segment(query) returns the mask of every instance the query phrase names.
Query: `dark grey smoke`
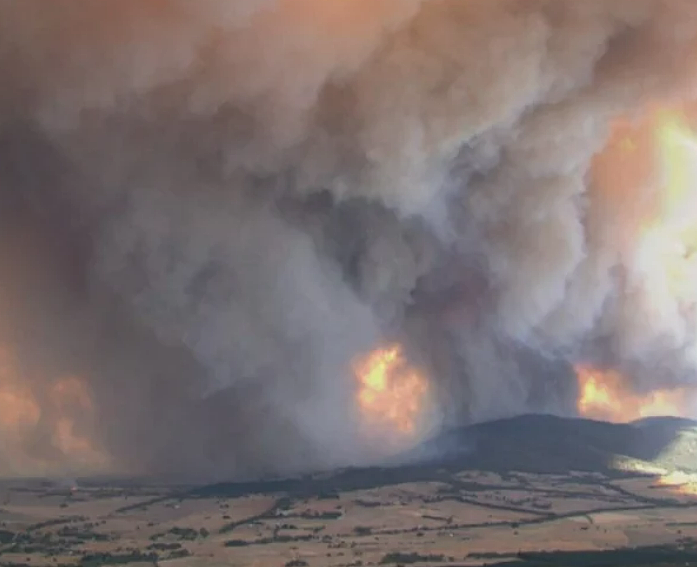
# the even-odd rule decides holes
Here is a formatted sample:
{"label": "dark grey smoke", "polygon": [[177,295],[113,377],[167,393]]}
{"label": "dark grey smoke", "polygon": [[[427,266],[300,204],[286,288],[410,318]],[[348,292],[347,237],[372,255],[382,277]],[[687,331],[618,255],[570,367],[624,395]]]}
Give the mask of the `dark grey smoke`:
{"label": "dark grey smoke", "polygon": [[[439,422],[453,424],[502,417],[526,411],[572,412],[576,393],[570,361],[598,342],[610,346],[612,361],[640,361],[648,346],[670,344],[655,383],[693,379],[694,318],[663,319],[637,343],[612,341],[638,322],[653,328],[645,299],[615,301],[622,286],[614,275],[622,253],[612,231],[623,223],[622,210],[591,184],[590,163],[605,144],[612,119],[644,109],[649,102],[691,95],[697,37],[697,5],[691,0],[206,0],[50,0],[6,0],[0,4],[0,270],[0,339],[18,359],[12,373],[31,387],[45,418],[23,435],[20,450],[59,465],[72,465],[52,447],[48,392],[55,381],[68,374],[84,380],[94,400],[94,417],[82,419],[80,432],[107,450],[117,471],[217,476],[265,474],[359,462],[373,455],[356,435],[352,360],[384,341],[402,341],[412,362],[425,368],[438,393]],[[17,470],[17,452],[5,452],[4,470]]]}

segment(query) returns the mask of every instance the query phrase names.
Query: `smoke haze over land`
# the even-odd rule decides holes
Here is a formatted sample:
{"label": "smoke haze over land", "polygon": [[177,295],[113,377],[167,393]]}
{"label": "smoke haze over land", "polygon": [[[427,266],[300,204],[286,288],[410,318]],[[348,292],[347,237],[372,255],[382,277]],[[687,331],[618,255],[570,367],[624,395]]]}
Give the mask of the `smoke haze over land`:
{"label": "smoke haze over land", "polygon": [[[639,391],[697,381],[695,293],[677,298],[660,279],[654,256],[638,245],[641,222],[654,207],[656,184],[625,182],[609,153],[599,158],[618,119],[644,115],[651,105],[693,99],[697,60],[697,4],[691,0],[134,0],[8,0],[0,4],[0,269],[0,337],[7,359],[0,381],[14,401],[30,394],[35,419],[7,421],[0,470],[18,473],[37,464],[82,469],[54,434],[62,418],[70,414],[72,437],[84,438],[112,469],[140,473],[178,473],[204,477],[244,476],[364,462],[380,453],[357,436],[352,361],[384,342],[397,341],[434,384],[435,424],[453,425],[535,411],[573,413],[577,395],[571,362],[582,361],[625,368]],[[82,384],[66,394],[66,376]]]}

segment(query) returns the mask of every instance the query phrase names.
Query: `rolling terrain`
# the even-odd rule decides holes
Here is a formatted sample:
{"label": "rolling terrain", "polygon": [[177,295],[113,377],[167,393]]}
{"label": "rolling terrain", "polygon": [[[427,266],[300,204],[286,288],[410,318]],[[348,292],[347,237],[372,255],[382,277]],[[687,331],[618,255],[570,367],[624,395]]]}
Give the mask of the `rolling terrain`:
{"label": "rolling terrain", "polygon": [[74,485],[42,480],[5,480],[0,486],[0,566],[76,565],[81,567],[117,564],[182,567],[241,565],[301,567],[305,566],[430,565],[697,565],[697,489],[692,490],[690,473],[697,470],[697,424],[684,419],[656,418],[625,425],[543,416],[526,416],[464,428],[433,439],[407,456],[399,466],[344,470],[290,479],[194,486],[176,486],[149,480],[81,479]]}

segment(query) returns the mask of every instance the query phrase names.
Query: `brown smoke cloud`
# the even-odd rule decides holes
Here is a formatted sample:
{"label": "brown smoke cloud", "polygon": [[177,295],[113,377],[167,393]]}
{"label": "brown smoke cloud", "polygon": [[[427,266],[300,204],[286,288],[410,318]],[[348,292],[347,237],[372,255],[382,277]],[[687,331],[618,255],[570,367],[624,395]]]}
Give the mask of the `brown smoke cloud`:
{"label": "brown smoke cloud", "polygon": [[[0,386],[19,388],[38,416],[27,425],[3,428],[0,470],[17,472],[20,454],[64,471],[103,466],[130,473],[174,473],[206,477],[244,476],[362,462],[369,456],[356,434],[352,361],[384,341],[400,341],[412,362],[426,369],[438,392],[439,422],[448,425],[534,411],[571,412],[577,396],[569,360],[596,360],[630,369],[639,389],[694,382],[696,319],[690,298],[678,300],[646,282],[646,255],[637,251],[637,207],[656,187],[620,178],[605,148],[617,119],[643,115],[651,104],[693,99],[697,42],[697,7],[692,0],[261,0],[101,0],[9,0],[0,4],[0,232],[0,342],[15,362]],[[56,404],[56,384],[78,380],[81,402]],[[55,430],[68,419],[72,445],[56,441]]]}

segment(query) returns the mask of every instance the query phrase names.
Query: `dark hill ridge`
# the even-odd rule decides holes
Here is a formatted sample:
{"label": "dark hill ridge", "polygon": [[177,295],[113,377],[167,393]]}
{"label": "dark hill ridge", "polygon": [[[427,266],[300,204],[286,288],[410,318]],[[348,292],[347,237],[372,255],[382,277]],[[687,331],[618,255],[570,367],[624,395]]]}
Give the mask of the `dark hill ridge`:
{"label": "dark hill ridge", "polygon": [[670,469],[697,471],[697,422],[687,419],[667,417],[649,418],[626,424],[616,424],[577,418],[565,418],[547,415],[528,415],[474,425],[445,433],[425,443],[407,457],[419,461],[432,460],[459,465],[466,468],[486,470],[512,470],[544,473],[565,472],[572,470],[606,472],[614,468],[618,460],[647,462]]}
{"label": "dark hill ridge", "polygon": [[70,564],[83,566],[121,563],[189,565],[336,565],[429,565],[523,567],[575,566],[580,567],[697,565],[697,501],[691,493],[660,487],[655,480],[667,469],[695,470],[696,422],[670,418],[651,418],[627,425],[540,415],[530,415],[462,428],[432,439],[411,455],[412,461],[380,466],[338,470],[292,478],[200,485],[159,485],[132,478],[121,484],[104,479],[80,482],[79,491],[43,481],[19,482],[4,487],[9,497],[1,519],[7,523],[0,532],[0,565],[48,565],[48,559],[64,553]]}
{"label": "dark hill ridge", "polygon": [[243,495],[281,493],[305,497],[408,483],[437,481],[449,473],[468,470],[505,472],[524,472],[546,474],[566,474],[570,472],[599,473],[609,476],[646,471],[650,466],[697,473],[697,422],[674,418],[652,418],[629,424],[616,424],[576,418],[565,418],[546,415],[527,415],[519,417],[469,426],[448,432],[428,441],[389,465],[329,471],[297,478],[270,479],[247,482],[226,482],[199,487],[187,492],[188,496],[208,497],[213,496],[239,497]]}

